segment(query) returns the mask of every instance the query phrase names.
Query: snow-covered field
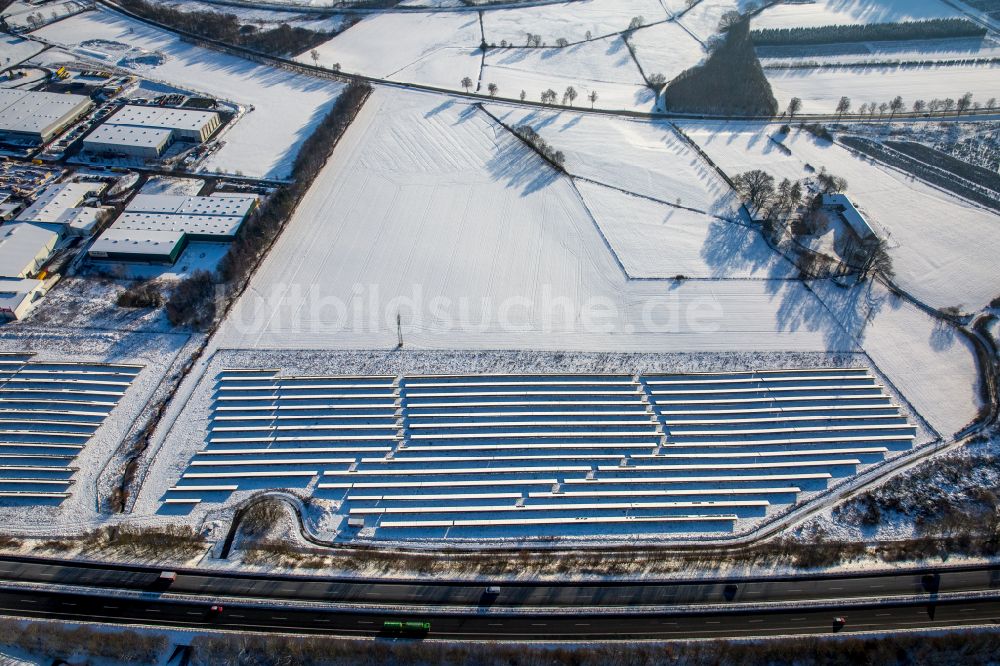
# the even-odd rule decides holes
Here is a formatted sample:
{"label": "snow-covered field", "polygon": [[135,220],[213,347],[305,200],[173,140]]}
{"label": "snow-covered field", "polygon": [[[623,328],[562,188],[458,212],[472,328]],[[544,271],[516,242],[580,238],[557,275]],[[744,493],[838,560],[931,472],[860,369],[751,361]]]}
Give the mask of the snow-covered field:
{"label": "snow-covered field", "polygon": [[699,40],[704,42],[717,34],[720,20],[725,13],[732,11],[744,11],[748,5],[759,5],[753,0],[702,0],[683,15],[679,20],[682,25]]}
{"label": "snow-covered field", "polygon": [[651,110],[655,96],[644,84],[642,77],[622,38],[614,37],[557,49],[505,49],[489,51],[482,75],[483,92],[490,81],[497,84],[503,97],[516,98],[521,90],[526,91],[528,100],[539,101],[541,92],[551,88],[558,94],[560,103],[567,86],[573,86],[579,95],[574,104],[590,108],[588,97],[593,90],[598,93],[596,107],[635,110]]}
{"label": "snow-covered field", "polygon": [[[78,15],[43,28],[34,34],[43,39],[53,42],[82,57],[97,60],[103,55],[105,64],[120,65],[121,50],[136,48],[163,55],[162,64],[125,64],[139,75],[225,99],[246,107],[246,113],[225,131],[220,139],[226,143],[203,164],[204,171],[238,172],[251,177],[288,178],[298,148],[333,104],[341,88],[340,84],[294,74],[268,66],[255,64],[243,59],[214,52],[189,44],[170,34],[104,9]],[[113,44],[82,45],[89,40],[104,40]],[[122,44],[117,51],[114,44]]]}
{"label": "snow-covered field", "polygon": [[[581,2],[574,2],[536,7],[485,11],[483,22],[487,43],[498,44],[503,40],[515,45],[525,45],[527,33],[540,35],[545,43],[551,46],[561,37],[571,42],[584,40],[588,32],[595,38],[624,31],[635,16],[641,16],[647,24],[668,19],[667,9],[657,0],[585,0]],[[675,10],[684,5],[677,0],[670,0],[665,6]]]}
{"label": "snow-covered field", "polygon": [[14,66],[20,64],[40,52],[45,46],[41,44],[4,33],[0,35],[0,60],[4,67]]}
{"label": "snow-covered field", "polygon": [[941,0],[816,0],[812,2],[779,3],[762,11],[752,22],[752,29],[772,28],[817,27],[831,25],[866,24],[885,23],[961,17],[962,13]]}
{"label": "snow-covered field", "polygon": [[[376,77],[457,88],[462,77],[469,76],[476,82],[481,52],[477,50],[482,40],[478,16],[475,12],[410,13],[394,13],[388,12],[369,15],[339,35],[315,49],[319,55],[318,64],[328,67],[338,62],[343,71]],[[441,67],[454,68],[447,82],[435,75],[425,82],[414,75],[427,70],[415,70],[416,64],[444,56],[448,64]],[[299,54],[298,60],[313,64],[310,52]],[[407,68],[414,78],[399,77]],[[468,58],[468,62],[460,65],[456,58]]]}
{"label": "snow-covered field", "polygon": [[705,126],[692,123],[684,129],[729,176],[759,167],[778,178],[801,179],[811,175],[807,165],[818,171],[822,167],[848,181],[848,195],[868,214],[869,218],[889,241],[898,284],[934,307],[961,305],[967,310],[977,310],[995,297],[997,292],[995,258],[1000,248],[1000,218],[995,214],[884,166],[872,163],[841,146],[817,140],[805,131],[795,131],[782,142],[792,153],[785,156],[769,138],[778,127],[736,123]]}
{"label": "snow-covered field", "polygon": [[822,45],[803,47],[760,47],[757,52],[765,69],[777,65],[816,63],[824,65],[836,65],[853,64],[899,62],[946,62],[962,60],[1000,58],[1000,43],[993,37],[980,38],[961,38],[955,39]]}
{"label": "snow-covered field", "polygon": [[660,72],[669,81],[687,69],[696,65],[705,57],[706,53],[702,45],[676,22],[666,22],[636,31],[630,39],[639,62],[648,77]]}
{"label": "snow-covered field", "polygon": [[[323,349],[396,346],[398,313],[406,345],[421,348],[506,348],[634,350],[663,345],[672,350],[842,350],[854,348],[818,303],[799,283],[780,281],[689,281],[682,284],[628,280],[595,226],[571,180],[546,167],[535,154],[472,105],[425,94],[378,90],[363,110],[217,336],[218,347]],[[653,133],[663,156],[662,138],[671,130],[640,125]],[[704,183],[695,182],[695,191],[704,192]],[[623,145],[620,160],[629,159]]]}
{"label": "snow-covered field", "polygon": [[796,271],[790,263],[771,250],[759,233],[735,221],[712,217],[706,214],[670,206],[580,179],[576,185],[605,237],[630,276],[634,278],[671,278],[680,275],[690,278],[780,278],[794,277]]}
{"label": "snow-covered field", "polygon": [[705,161],[683,139],[668,122],[601,117],[567,111],[553,112],[529,111],[496,103],[488,108],[505,123],[513,127],[528,123],[554,148],[565,153],[568,173],[659,200],[720,215],[735,215],[734,197],[731,189]]}
{"label": "snow-covered field", "polygon": [[869,67],[770,69],[765,72],[781,109],[794,97],[801,98],[803,113],[833,114],[841,96],[848,96],[855,104],[888,102],[898,95],[902,97],[908,108],[917,99],[929,101],[935,98],[959,98],[966,92],[972,92],[977,100],[984,101],[989,98],[1000,96],[1000,63],[985,63],[970,65],[939,65],[923,67],[896,67],[874,66]]}

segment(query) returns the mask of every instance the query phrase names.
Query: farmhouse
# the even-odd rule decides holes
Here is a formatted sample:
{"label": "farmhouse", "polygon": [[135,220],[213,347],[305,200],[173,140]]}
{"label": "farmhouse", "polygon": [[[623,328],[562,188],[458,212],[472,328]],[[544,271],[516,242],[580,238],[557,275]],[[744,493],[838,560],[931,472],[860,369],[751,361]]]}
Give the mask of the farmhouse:
{"label": "farmhouse", "polygon": [[44,143],[49,141],[92,109],[94,104],[88,97],[81,95],[38,92],[10,89],[0,89],[0,135],[9,140]]}
{"label": "farmhouse", "polygon": [[823,206],[836,211],[862,243],[877,242],[878,234],[863,215],[845,194],[837,194],[825,194],[822,201]]}
{"label": "farmhouse", "polygon": [[208,139],[221,123],[220,116],[214,112],[133,105],[126,105],[82,141],[84,150],[94,153],[121,155],[146,159],[157,159],[176,141],[200,143]]}

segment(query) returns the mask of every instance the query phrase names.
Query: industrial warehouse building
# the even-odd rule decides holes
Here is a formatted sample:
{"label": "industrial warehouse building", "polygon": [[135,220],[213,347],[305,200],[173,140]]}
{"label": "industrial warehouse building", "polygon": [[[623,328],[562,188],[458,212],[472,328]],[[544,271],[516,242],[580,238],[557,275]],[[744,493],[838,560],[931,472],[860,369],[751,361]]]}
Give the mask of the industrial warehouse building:
{"label": "industrial warehouse building", "polygon": [[62,236],[69,235],[88,235],[93,232],[103,212],[103,208],[85,208],[81,206],[88,197],[101,192],[104,188],[104,183],[77,182],[52,185],[44,189],[30,206],[23,210],[15,219],[19,222],[27,222],[57,232]]}
{"label": "industrial warehouse building", "polygon": [[10,140],[45,144],[90,111],[95,106],[89,98],[82,95],[39,92],[11,89],[0,89],[0,137]]}
{"label": "industrial warehouse building", "polygon": [[42,280],[30,279],[8,278],[0,277],[0,319],[9,320],[17,320],[22,318],[29,312],[36,302],[42,298],[46,292],[45,284]]}
{"label": "industrial warehouse building", "polygon": [[83,140],[83,149],[92,153],[122,155],[144,159],[157,159],[176,141],[199,143],[206,141],[221,124],[220,116],[215,112],[133,105],[126,105]]}
{"label": "industrial warehouse building", "polygon": [[48,259],[59,240],[59,234],[38,226],[26,223],[13,223],[0,226],[0,276],[10,278],[26,278],[38,272]]}
{"label": "industrial warehouse building", "polygon": [[88,252],[89,257],[100,260],[146,262],[173,264],[188,243],[194,241],[227,242],[232,241],[244,221],[257,205],[255,196],[195,196],[138,194],[128,205],[111,227],[101,235]]}

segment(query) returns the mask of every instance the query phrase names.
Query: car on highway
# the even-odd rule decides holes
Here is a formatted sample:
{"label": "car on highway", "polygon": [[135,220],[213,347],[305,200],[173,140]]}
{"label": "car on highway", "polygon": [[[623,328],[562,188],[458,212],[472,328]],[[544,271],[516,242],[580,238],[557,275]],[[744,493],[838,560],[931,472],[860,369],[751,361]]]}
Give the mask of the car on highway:
{"label": "car on highway", "polygon": [[419,636],[426,635],[430,630],[431,626],[429,622],[410,621],[385,621],[383,624],[383,632],[389,634],[408,636]]}
{"label": "car on highway", "polygon": [[213,621],[219,619],[223,613],[224,607],[221,605],[216,604],[211,606],[208,610],[208,619]]}
{"label": "car on highway", "polygon": [[833,631],[836,632],[841,630],[846,625],[847,621],[846,617],[842,616],[837,616],[833,618]]}

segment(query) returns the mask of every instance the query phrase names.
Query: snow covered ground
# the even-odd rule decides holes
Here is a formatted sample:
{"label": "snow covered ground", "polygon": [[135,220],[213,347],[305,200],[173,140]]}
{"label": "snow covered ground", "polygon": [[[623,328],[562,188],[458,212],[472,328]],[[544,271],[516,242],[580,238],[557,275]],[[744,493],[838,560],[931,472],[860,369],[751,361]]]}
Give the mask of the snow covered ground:
{"label": "snow covered ground", "polygon": [[792,265],[769,247],[758,232],[736,222],[666,205],[580,179],[576,185],[602,232],[630,276],[634,278],[671,278],[680,275],[690,278],[765,278],[776,279],[794,277],[797,272]]}
{"label": "snow covered ground", "polygon": [[900,67],[878,66],[865,67],[770,69],[765,71],[779,105],[783,109],[792,97],[801,98],[803,113],[833,114],[841,96],[848,96],[856,106],[868,102],[888,102],[898,95],[902,97],[908,108],[917,99],[929,101],[935,98],[959,98],[966,92],[972,92],[979,101],[1000,95],[1000,63],[983,63],[970,65],[953,64],[916,67]]}
{"label": "snow covered ground", "polygon": [[507,49],[491,50],[487,56],[482,76],[484,92],[489,82],[499,85],[501,97],[516,98],[521,90],[526,91],[528,100],[539,101],[542,90],[553,89],[562,101],[562,95],[568,86],[573,86],[578,94],[575,105],[590,107],[588,97],[592,91],[598,92],[597,107],[645,111],[651,110],[655,96],[644,84],[640,72],[621,37],[614,37],[557,49]]}
{"label": "snow covered ground", "polygon": [[1000,43],[992,35],[984,38],[960,38],[954,39],[819,45],[805,47],[799,46],[758,47],[757,52],[765,69],[777,65],[812,63],[831,65],[897,62],[925,62],[929,61],[946,62],[959,60],[1000,58]]}
{"label": "snow covered ground", "polygon": [[527,33],[540,35],[545,43],[551,46],[561,37],[571,42],[584,40],[588,32],[595,38],[623,31],[628,28],[634,17],[641,16],[646,24],[664,20],[669,17],[665,7],[675,11],[684,5],[680,0],[671,0],[664,5],[657,0],[584,0],[584,1],[523,8],[485,11],[483,22],[487,43],[498,44],[503,40],[515,45],[525,45]]}
{"label": "snow covered ground", "polygon": [[568,173],[659,200],[719,215],[736,216],[732,189],[718,175],[674,129],[671,124],[663,121],[600,117],[567,111],[547,112],[494,104],[488,108],[506,124],[513,127],[528,123],[555,149],[565,153]]}
{"label": "snow covered ground", "polygon": [[704,47],[689,33],[676,22],[666,22],[636,31],[630,39],[635,51],[637,59],[648,77],[660,72],[669,81],[687,69],[698,64],[706,55]]}
{"label": "snow covered ground", "polygon": [[869,218],[889,241],[898,284],[935,308],[961,304],[966,310],[978,310],[997,294],[995,257],[1000,249],[1000,220],[995,214],[894,170],[871,162],[838,145],[818,140],[806,131],[794,131],[782,142],[792,153],[785,155],[768,137],[775,134],[778,126],[740,123],[708,125],[691,123],[684,126],[686,132],[731,176],[750,169],[761,168],[778,178],[803,179],[824,166],[831,173],[847,179],[847,194],[867,213]]}
{"label": "snow covered ground", "polygon": [[[376,77],[457,88],[462,77],[469,76],[476,82],[479,69],[481,34],[478,16],[475,12],[409,13],[386,12],[369,15],[342,33],[315,49],[319,55],[319,65],[328,67],[338,62],[343,71]],[[447,82],[435,75],[426,81],[415,78],[401,78],[397,75],[410,68],[409,73],[413,75],[427,71],[425,64],[424,69],[412,69],[419,63],[443,57],[448,61],[442,68],[454,68]],[[312,64],[311,54],[307,52],[299,55],[298,60]],[[460,64],[455,58],[467,57],[469,62]]]}
{"label": "snow covered ground", "polygon": [[[78,15],[43,28],[34,34],[41,38],[58,44],[81,57],[129,68],[141,76],[229,100],[246,107],[246,113],[237,119],[222,135],[223,146],[205,161],[203,170],[242,174],[253,177],[288,178],[298,148],[333,104],[341,88],[340,84],[299,75],[208,50],[189,44],[170,34],[106,10],[97,10]],[[158,65],[155,58],[141,62],[119,62],[122,50],[139,48],[164,57]],[[92,40],[105,40],[105,44],[82,44]]]}
{"label": "snow covered ground", "polygon": [[752,29],[774,28],[817,27],[830,25],[867,24],[925,20],[941,18],[954,18],[963,16],[958,10],[941,0],[816,0],[811,2],[780,3],[763,10],[752,22]]}
{"label": "snow covered ground", "polygon": [[[597,230],[571,180],[546,167],[534,153],[472,105],[425,94],[378,89],[356,121],[216,337],[215,345],[226,348],[295,348],[336,349],[396,346],[398,313],[406,345],[421,348],[504,348],[638,350],[663,345],[672,350],[842,350],[854,348],[815,299],[799,283],[782,281],[630,282]],[[661,139],[670,129],[645,126]]]}
{"label": "snow covered ground", "polygon": [[4,33],[0,34],[0,62],[5,67],[16,66],[29,59],[41,51],[45,46],[41,44]]}
{"label": "snow covered ground", "polygon": [[720,20],[725,13],[732,11],[745,11],[748,5],[759,5],[753,0],[702,0],[683,15],[679,20],[683,27],[699,40],[705,42],[717,34]]}

